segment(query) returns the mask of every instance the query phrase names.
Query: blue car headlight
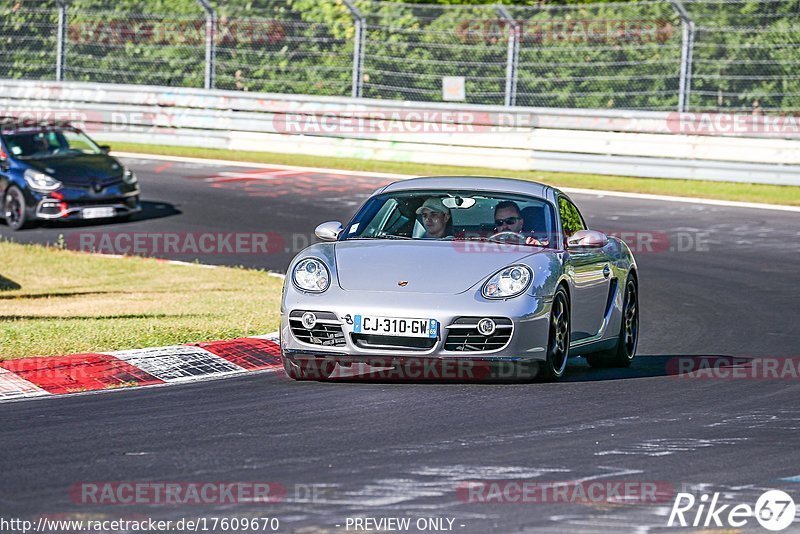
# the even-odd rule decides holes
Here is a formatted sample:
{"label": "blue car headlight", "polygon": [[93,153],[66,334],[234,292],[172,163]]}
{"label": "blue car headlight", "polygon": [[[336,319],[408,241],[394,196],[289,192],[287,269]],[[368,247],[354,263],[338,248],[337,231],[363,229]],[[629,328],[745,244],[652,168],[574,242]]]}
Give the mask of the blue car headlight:
{"label": "blue car headlight", "polygon": [[42,192],[49,192],[57,190],[62,186],[61,182],[46,174],[30,169],[26,169],[23,175],[25,180],[29,187],[35,191]]}
{"label": "blue car headlight", "polygon": [[488,299],[503,299],[518,296],[527,290],[533,279],[533,274],[529,267],[522,265],[511,265],[499,271],[489,278],[484,284],[481,291],[483,296]]}
{"label": "blue car headlight", "polygon": [[297,288],[304,291],[321,293],[328,289],[330,282],[330,274],[327,267],[321,260],[314,258],[306,258],[297,263],[292,272],[292,281]]}

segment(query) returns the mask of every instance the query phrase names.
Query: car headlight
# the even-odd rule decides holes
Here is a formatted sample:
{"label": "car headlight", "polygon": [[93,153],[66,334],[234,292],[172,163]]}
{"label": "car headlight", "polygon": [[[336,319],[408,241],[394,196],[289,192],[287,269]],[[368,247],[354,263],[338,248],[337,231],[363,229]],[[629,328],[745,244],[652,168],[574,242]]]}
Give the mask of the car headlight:
{"label": "car headlight", "polygon": [[328,269],[322,261],[315,258],[307,258],[300,261],[295,267],[292,274],[292,279],[295,286],[303,291],[314,292],[324,292],[330,286],[330,275]]}
{"label": "car headlight", "polygon": [[62,186],[61,182],[48,175],[28,168],[24,173],[24,178],[29,187],[35,191],[44,192],[48,192],[56,190]]}
{"label": "car headlight", "polygon": [[505,268],[494,274],[482,287],[482,295],[488,299],[497,299],[514,297],[526,291],[533,279],[533,273],[526,265],[513,265]]}
{"label": "car headlight", "polygon": [[130,185],[135,185],[138,181],[137,177],[133,171],[126,167],[125,166],[123,174],[123,181]]}

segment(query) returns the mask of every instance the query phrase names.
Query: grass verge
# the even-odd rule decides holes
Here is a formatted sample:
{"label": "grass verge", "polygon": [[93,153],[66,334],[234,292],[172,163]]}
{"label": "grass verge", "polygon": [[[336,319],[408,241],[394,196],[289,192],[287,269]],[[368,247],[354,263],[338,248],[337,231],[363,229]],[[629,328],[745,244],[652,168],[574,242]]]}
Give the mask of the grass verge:
{"label": "grass verge", "polygon": [[703,198],[800,206],[800,187],[691,180],[640,178],[584,174],[504,170],[475,167],[448,166],[342,158],[217,149],[125,143],[114,143],[113,148],[118,151],[203,158],[275,164],[333,168],[347,170],[394,173],[416,175],[482,175],[521,178],[551,184],[558,187],[568,187]]}
{"label": "grass verge", "polygon": [[0,241],[0,351],[0,359],[128,349],[223,339],[268,333],[277,330],[279,323],[279,304],[282,281],[261,271],[224,267],[211,269],[190,265],[176,265],[145,258],[116,259],[36,245],[26,245]]}

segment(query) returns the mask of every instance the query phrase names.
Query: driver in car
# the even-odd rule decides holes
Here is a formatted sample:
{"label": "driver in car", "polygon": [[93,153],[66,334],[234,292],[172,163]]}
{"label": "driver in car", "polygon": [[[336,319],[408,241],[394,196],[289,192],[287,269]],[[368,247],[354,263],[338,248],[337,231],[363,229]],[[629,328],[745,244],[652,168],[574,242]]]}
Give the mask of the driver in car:
{"label": "driver in car", "polygon": [[49,144],[47,140],[44,136],[40,134],[34,138],[34,144],[36,153],[48,154],[51,152]]}
{"label": "driver in car", "polygon": [[523,237],[526,245],[546,246],[535,238],[523,232],[524,222],[520,208],[514,201],[501,201],[495,207],[494,215],[495,221],[495,229],[497,233],[506,232],[511,232],[516,233]]}

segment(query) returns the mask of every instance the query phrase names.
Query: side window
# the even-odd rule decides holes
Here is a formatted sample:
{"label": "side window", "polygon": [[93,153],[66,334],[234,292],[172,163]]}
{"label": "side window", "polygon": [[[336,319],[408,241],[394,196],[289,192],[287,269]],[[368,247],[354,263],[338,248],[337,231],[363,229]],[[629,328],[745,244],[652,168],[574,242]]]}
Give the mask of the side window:
{"label": "side window", "polygon": [[560,217],[564,234],[568,237],[578,231],[586,228],[578,210],[570,201],[563,197],[559,197],[559,201],[558,201]]}
{"label": "side window", "polygon": [[387,226],[387,222],[394,213],[398,202],[394,199],[388,199],[365,228],[362,235],[365,237],[372,237],[384,230]]}
{"label": "side window", "polygon": [[46,134],[45,138],[48,144],[49,149],[52,151],[56,149],[63,148],[61,141],[64,138],[54,131],[51,131]]}

